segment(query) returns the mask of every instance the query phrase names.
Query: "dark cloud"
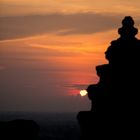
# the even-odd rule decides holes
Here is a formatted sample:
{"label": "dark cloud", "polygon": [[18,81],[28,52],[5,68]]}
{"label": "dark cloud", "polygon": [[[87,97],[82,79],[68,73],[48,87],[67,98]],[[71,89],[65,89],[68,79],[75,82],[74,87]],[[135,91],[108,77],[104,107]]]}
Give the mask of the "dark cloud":
{"label": "dark cloud", "polygon": [[119,15],[111,16],[106,14],[86,13],[72,14],[67,15],[63,14],[53,14],[41,16],[25,16],[5,17],[0,17],[0,40],[5,40],[19,38],[27,37],[29,36],[42,34],[49,33],[55,33],[59,35],[79,34],[92,34],[98,32],[100,32],[112,29],[117,27],[120,26],[120,21],[123,17]]}
{"label": "dark cloud", "polygon": [[72,88],[79,90],[86,89],[88,85],[88,83],[86,84],[71,84],[65,85],[65,87]]}

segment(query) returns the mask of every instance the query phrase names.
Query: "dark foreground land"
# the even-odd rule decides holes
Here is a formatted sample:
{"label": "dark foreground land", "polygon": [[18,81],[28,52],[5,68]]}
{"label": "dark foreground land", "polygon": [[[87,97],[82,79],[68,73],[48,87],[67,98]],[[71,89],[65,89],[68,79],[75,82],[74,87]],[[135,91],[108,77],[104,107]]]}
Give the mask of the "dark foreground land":
{"label": "dark foreground land", "polygon": [[76,118],[77,113],[49,113],[43,112],[39,113],[31,112],[0,112],[0,122],[9,121],[18,119],[29,120],[34,120],[39,126],[40,127],[39,132],[39,140],[79,140],[80,134],[79,126],[78,126]]}

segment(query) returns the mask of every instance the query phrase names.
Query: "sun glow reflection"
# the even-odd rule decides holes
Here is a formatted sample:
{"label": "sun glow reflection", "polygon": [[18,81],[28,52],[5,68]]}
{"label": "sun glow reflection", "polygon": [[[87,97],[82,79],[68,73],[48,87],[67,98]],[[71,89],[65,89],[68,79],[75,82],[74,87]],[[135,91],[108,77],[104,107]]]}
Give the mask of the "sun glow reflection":
{"label": "sun glow reflection", "polygon": [[86,96],[88,92],[85,90],[81,90],[80,93],[81,96]]}

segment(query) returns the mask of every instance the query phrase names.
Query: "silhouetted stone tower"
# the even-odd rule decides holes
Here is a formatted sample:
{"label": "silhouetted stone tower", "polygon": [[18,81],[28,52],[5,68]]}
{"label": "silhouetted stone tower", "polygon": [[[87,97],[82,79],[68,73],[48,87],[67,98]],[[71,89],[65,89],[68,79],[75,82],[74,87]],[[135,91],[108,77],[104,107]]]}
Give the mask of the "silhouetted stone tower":
{"label": "silhouetted stone tower", "polygon": [[117,40],[112,41],[110,45],[105,53],[106,58],[109,63],[107,64],[96,66],[97,75],[101,78],[97,84],[90,85],[87,89],[89,98],[92,102],[92,106],[91,111],[85,111],[79,112],[78,116],[77,116],[81,129],[82,136],[82,140],[94,140],[107,139],[111,140],[120,139],[125,139],[130,138],[128,139],[134,140],[139,139],[140,131],[139,129],[140,125],[140,66],[140,41],[134,36],[139,32],[134,26],[134,22],[132,17],[128,16],[123,19],[122,23],[122,27],[117,30],[120,36]]}

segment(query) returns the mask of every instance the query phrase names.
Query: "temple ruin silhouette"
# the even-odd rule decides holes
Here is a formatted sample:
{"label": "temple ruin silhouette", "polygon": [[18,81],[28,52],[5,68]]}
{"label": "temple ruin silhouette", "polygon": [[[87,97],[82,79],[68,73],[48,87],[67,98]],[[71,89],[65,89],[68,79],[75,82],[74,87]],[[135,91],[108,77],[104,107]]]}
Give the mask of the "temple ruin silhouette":
{"label": "temple ruin silhouette", "polygon": [[81,140],[100,140],[105,139],[109,140],[122,139],[128,139],[135,140],[139,139],[140,135],[140,129],[139,131],[140,123],[140,65],[140,41],[135,37],[138,32],[138,29],[134,27],[134,21],[132,17],[126,16],[122,21],[122,27],[117,30],[120,36],[118,39],[112,41],[110,45],[107,49],[105,53],[105,57],[108,61],[108,63],[102,65],[96,66],[97,75],[99,76],[99,80],[97,84],[93,84],[88,86],[87,90],[89,99],[91,100],[92,106],[90,111],[82,111],[78,113],[77,117],[81,130]]}

